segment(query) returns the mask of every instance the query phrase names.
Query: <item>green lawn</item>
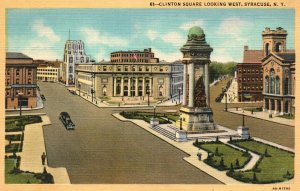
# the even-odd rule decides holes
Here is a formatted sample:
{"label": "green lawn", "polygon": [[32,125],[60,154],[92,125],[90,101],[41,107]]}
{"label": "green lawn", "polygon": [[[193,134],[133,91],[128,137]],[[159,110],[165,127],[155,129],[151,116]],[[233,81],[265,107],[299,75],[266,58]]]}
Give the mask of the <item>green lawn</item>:
{"label": "green lawn", "polygon": [[5,183],[8,184],[25,184],[29,181],[30,183],[39,184],[42,182],[40,180],[35,178],[33,173],[20,173],[16,174],[10,173],[13,169],[15,165],[15,159],[5,159]]}
{"label": "green lawn", "polygon": [[[256,183],[264,183],[281,182],[292,178],[294,174],[294,154],[277,148],[271,146],[263,143],[252,140],[248,140],[246,141],[232,141],[232,143],[236,145],[254,152],[262,156],[263,156],[258,164],[258,170],[254,170],[243,172],[234,172],[234,176],[243,181],[252,180],[255,171],[258,182]],[[266,149],[269,156],[264,156]],[[286,177],[288,171],[291,175]]]}
{"label": "green lawn", "polygon": [[279,116],[279,117],[287,119],[295,119],[294,115],[282,115],[284,116]]}
{"label": "green lawn", "polygon": [[22,147],[21,143],[13,143],[5,146],[5,151],[6,153],[21,152],[22,151]]}
{"label": "green lawn", "polygon": [[[221,142],[209,142],[205,143],[200,143],[196,144],[196,142],[194,145],[208,152],[209,153],[213,153],[213,156],[208,158],[209,159],[204,160],[204,162],[215,168],[219,169],[220,170],[226,170],[230,169],[231,163],[232,163],[234,169],[241,168],[248,163],[248,162],[251,158],[251,155],[247,154],[246,153],[241,151],[227,145]],[[223,158],[224,163],[224,167],[220,165],[221,158]],[[238,159],[238,161],[239,165],[235,164],[237,159]],[[217,148],[218,152],[215,152]]]}
{"label": "green lawn", "polygon": [[14,141],[21,141],[21,134],[16,134],[12,135],[5,135],[5,139],[9,141],[9,140]]}
{"label": "green lawn", "polygon": [[[153,112],[147,112],[129,111],[124,111],[120,113],[122,116],[128,119],[138,119],[146,121],[146,122],[150,123],[150,120],[153,116]],[[156,117],[159,119],[159,123],[162,124],[171,124],[171,121],[169,121],[163,118],[166,118],[173,121],[175,121],[180,117],[176,114],[172,114],[156,113]]]}
{"label": "green lawn", "polygon": [[[24,126],[28,124],[38,123],[42,122],[41,118],[40,116],[32,115],[29,115],[25,116],[21,116],[21,119],[19,116],[7,117],[6,116],[5,125],[5,131],[7,132],[22,131],[22,126]],[[20,122],[21,120],[21,124]]]}

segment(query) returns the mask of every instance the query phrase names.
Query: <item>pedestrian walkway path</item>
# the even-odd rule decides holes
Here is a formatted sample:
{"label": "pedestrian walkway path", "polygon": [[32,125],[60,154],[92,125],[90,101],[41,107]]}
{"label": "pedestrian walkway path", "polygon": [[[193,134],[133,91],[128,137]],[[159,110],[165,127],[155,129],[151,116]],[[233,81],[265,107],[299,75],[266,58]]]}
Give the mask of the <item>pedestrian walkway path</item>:
{"label": "pedestrian walkway path", "polygon": [[[233,79],[230,86],[229,87],[226,93],[227,95],[227,103],[238,103],[238,85],[237,80],[238,79],[234,78]],[[225,95],[221,101],[221,103],[225,103],[226,101],[226,97]]]}
{"label": "pedestrian walkway path", "polygon": [[[44,166],[42,163],[41,156],[44,151],[46,153],[42,126],[50,124],[50,120],[48,116],[44,115],[41,115],[43,123],[39,123],[26,125],[24,133],[23,150],[20,154],[21,158],[20,169],[24,171],[37,172],[43,172]],[[60,167],[62,168],[52,168],[48,166],[47,165],[47,161],[45,165],[47,172],[52,174],[53,175],[55,184],[70,184],[70,181],[66,168]]]}
{"label": "pedestrian walkway path", "polygon": [[249,116],[251,117],[260,119],[277,123],[291,126],[295,126],[295,120],[293,119],[286,119],[278,116],[274,116],[271,118],[269,117],[269,113],[267,112],[253,112],[253,114],[249,111],[244,110],[241,108],[228,108],[228,112],[234,113],[242,115]]}
{"label": "pedestrian walkway path", "polygon": [[[260,158],[260,155],[254,153],[250,151],[247,152],[251,155],[251,159],[242,169],[238,169],[235,171],[244,171],[253,169],[253,168],[257,162]],[[235,145],[228,143],[229,139],[218,139],[225,144],[237,149],[241,151],[245,152],[246,150],[240,147],[238,147]]]}

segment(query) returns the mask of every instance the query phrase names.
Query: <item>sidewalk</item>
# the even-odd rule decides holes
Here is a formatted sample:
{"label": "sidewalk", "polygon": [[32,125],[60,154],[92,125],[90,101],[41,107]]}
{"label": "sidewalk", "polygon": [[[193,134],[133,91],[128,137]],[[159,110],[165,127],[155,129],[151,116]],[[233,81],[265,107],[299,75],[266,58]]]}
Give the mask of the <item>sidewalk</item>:
{"label": "sidewalk", "polygon": [[295,126],[295,120],[293,119],[286,119],[281,117],[277,117],[275,116],[271,118],[269,118],[269,113],[265,112],[253,112],[253,114],[252,115],[250,111],[243,110],[242,108],[238,108],[237,112],[236,109],[237,108],[228,108],[228,112],[235,113],[241,115],[249,116],[251,117],[260,119],[273,122],[276,123],[282,124],[284,125]]}
{"label": "sidewalk", "polygon": [[[43,172],[44,167],[42,164],[41,156],[44,151],[46,154],[44,139],[43,130],[42,126],[51,124],[49,117],[45,115],[41,115],[43,123],[31,124],[26,126],[24,133],[23,151],[20,154],[21,158],[20,169],[24,171],[37,172]],[[45,166],[47,170],[47,172],[52,174],[54,179],[55,184],[70,184],[70,181],[66,168],[63,167],[59,168],[52,168],[47,165],[47,159],[46,161],[46,165]]]}

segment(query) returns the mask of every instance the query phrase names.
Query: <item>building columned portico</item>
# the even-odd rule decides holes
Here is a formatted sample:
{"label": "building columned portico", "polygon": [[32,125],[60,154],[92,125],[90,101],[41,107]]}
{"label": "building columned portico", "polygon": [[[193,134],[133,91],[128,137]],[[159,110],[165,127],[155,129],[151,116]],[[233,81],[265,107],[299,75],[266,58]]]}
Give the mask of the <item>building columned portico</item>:
{"label": "building columned portico", "polygon": [[213,121],[213,113],[210,107],[210,98],[209,77],[208,66],[210,62],[210,55],[213,50],[210,45],[206,43],[204,31],[199,27],[192,27],[189,31],[187,43],[180,49],[183,54],[184,73],[183,76],[183,102],[182,107],[180,110],[181,114],[180,116],[180,120],[176,122],[176,125],[185,130],[190,131],[199,131],[215,129],[215,125]]}

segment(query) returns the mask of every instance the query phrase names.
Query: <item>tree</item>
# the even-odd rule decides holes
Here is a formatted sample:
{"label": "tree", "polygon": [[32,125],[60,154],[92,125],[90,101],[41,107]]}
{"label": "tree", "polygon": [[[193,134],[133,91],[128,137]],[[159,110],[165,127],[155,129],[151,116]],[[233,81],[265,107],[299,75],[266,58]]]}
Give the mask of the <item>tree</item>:
{"label": "tree", "polygon": [[195,143],[197,146],[198,142],[198,138],[196,138]]}
{"label": "tree", "polygon": [[268,152],[267,148],[266,147],[264,154],[265,157],[270,157],[271,156]]}
{"label": "tree", "polygon": [[218,147],[216,147],[215,151],[215,155],[218,156],[219,154]]}
{"label": "tree", "polygon": [[219,141],[219,137],[217,135],[216,140],[217,143]]}
{"label": "tree", "polygon": [[45,168],[44,166],[43,174],[47,174],[46,166]]}
{"label": "tree", "polygon": [[238,158],[237,157],[235,165],[238,167],[240,166]]}
{"label": "tree", "polygon": [[257,182],[257,177],[255,172],[253,175],[253,182]]}
{"label": "tree", "polygon": [[222,156],[220,162],[220,167],[224,167],[225,165],[224,164],[224,160]]}
{"label": "tree", "polygon": [[232,174],[234,171],[233,164],[231,162],[230,167],[229,173]]}

